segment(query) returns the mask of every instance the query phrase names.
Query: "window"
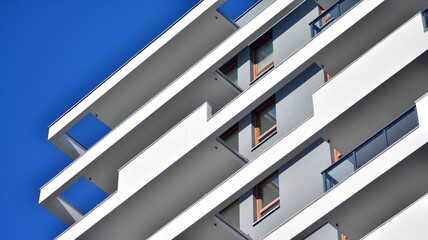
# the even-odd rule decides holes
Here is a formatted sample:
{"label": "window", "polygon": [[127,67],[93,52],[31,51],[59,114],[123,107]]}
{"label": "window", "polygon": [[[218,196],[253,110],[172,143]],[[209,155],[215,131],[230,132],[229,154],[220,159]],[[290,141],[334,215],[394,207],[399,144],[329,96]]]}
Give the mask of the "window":
{"label": "window", "polygon": [[236,84],[238,83],[238,71],[237,66],[238,66],[236,57],[234,58],[228,62],[220,68],[220,70],[227,78],[227,79]]}
{"label": "window", "polygon": [[255,137],[255,143],[256,145],[276,131],[276,115],[275,100],[276,99],[272,98],[255,110],[254,115]]}
{"label": "window", "polygon": [[220,215],[230,223],[239,228],[240,226],[239,204],[239,199],[238,199],[231,204],[220,212]]}
{"label": "window", "polygon": [[428,30],[428,9],[426,9],[426,10],[422,12],[423,17],[424,21],[424,24],[425,30]]}
{"label": "window", "polygon": [[267,69],[271,66],[273,65],[273,48],[272,35],[270,34],[265,37],[253,47],[253,62],[254,74],[254,78],[256,78]]}
{"label": "window", "polygon": [[236,124],[220,136],[220,140],[221,138],[228,146],[237,151],[239,151],[239,147],[238,130],[238,125]]}
{"label": "window", "polygon": [[279,192],[279,182],[278,173],[276,172],[264,180],[256,186],[257,216],[257,220],[258,220],[267,214],[272,210],[279,206],[280,201]]}

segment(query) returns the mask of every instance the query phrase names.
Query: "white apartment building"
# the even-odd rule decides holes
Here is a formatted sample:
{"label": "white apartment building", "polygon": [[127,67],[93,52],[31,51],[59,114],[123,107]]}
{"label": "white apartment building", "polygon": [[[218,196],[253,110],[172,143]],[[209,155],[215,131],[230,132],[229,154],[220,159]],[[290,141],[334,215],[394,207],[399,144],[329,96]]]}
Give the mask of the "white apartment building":
{"label": "white apartment building", "polygon": [[[203,0],[74,106],[49,127],[48,139],[75,160],[41,188],[39,203],[71,226],[56,239],[206,239],[306,239],[310,240],[397,239],[424,239],[428,228],[428,25],[428,0],[260,0],[235,21],[218,10],[225,0]],[[109,195],[85,213],[62,194],[82,179],[93,183]],[[87,119],[109,127],[108,133],[88,145],[72,133],[74,128]]]}

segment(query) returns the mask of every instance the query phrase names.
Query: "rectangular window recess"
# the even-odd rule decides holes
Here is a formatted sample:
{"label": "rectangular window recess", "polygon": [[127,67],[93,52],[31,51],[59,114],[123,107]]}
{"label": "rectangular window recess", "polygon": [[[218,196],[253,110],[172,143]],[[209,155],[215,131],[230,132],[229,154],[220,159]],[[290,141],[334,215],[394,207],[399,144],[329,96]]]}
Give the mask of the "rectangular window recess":
{"label": "rectangular window recess", "polygon": [[255,189],[256,207],[256,219],[258,220],[262,218],[267,215],[269,215],[272,210],[277,208],[280,204],[279,189],[279,179],[278,172],[275,172],[268,177],[258,184],[257,184]]}
{"label": "rectangular window recess", "polygon": [[227,0],[226,2],[221,5],[218,9],[219,10],[227,17],[232,20],[236,22],[239,18],[250,10],[262,0],[248,0],[244,1],[240,0]]}
{"label": "rectangular window recess", "polygon": [[253,54],[252,58],[253,68],[253,79],[257,79],[260,75],[264,74],[266,71],[272,67],[274,63],[273,52],[273,46],[272,33],[268,32],[253,44],[252,48]]}
{"label": "rectangular window recess", "polygon": [[277,129],[276,122],[277,124],[276,117],[276,105],[275,107],[276,102],[274,96],[260,106],[254,111],[252,116],[253,120],[254,132],[254,143],[257,147],[263,140],[271,136]]}
{"label": "rectangular window recess", "polygon": [[82,119],[66,132],[68,134],[87,149],[91,147],[108,133],[112,130],[105,124],[99,119],[95,116],[93,114],[89,113]]}
{"label": "rectangular window recess", "polygon": [[108,197],[108,194],[102,190],[88,179],[86,177],[82,177],[72,185],[65,190],[61,195],[64,198],[83,213],[85,214],[87,213]]}
{"label": "rectangular window recess", "polygon": [[428,29],[428,9],[427,9],[423,11],[422,14],[424,26],[425,31],[427,31]]}

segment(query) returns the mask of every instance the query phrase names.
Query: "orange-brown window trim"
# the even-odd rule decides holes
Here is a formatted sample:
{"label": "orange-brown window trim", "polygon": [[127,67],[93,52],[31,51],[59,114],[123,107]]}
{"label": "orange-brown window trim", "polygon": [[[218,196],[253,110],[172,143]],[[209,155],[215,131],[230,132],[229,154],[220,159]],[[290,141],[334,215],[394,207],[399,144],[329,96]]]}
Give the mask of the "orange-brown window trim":
{"label": "orange-brown window trim", "polygon": [[253,47],[253,70],[254,78],[256,78],[268,68],[273,65],[274,61],[273,60],[271,61],[259,70],[258,69],[257,56],[257,49],[261,46],[265,44],[269,41],[272,41],[272,35],[270,34],[266,36],[266,37]]}
{"label": "orange-brown window trim", "polygon": [[280,202],[280,197],[278,197],[275,199],[270,203],[263,208],[262,207],[261,189],[260,187],[262,184],[273,176],[278,174],[279,173],[275,172],[257,185],[256,186],[256,196],[257,214],[257,220],[258,220],[262,217],[263,213],[267,212],[273,208],[271,207]]}
{"label": "orange-brown window trim", "polygon": [[254,113],[255,133],[255,143],[256,145],[260,143],[263,139],[272,133],[275,132],[277,127],[276,124],[269,129],[264,133],[261,134],[260,131],[260,124],[259,119],[260,113],[267,109],[268,108],[275,105],[275,98],[271,98],[273,99],[270,99],[257,109],[256,109]]}
{"label": "orange-brown window trim", "polygon": [[342,155],[338,150],[334,149],[333,148],[334,161],[337,162],[342,156]]}

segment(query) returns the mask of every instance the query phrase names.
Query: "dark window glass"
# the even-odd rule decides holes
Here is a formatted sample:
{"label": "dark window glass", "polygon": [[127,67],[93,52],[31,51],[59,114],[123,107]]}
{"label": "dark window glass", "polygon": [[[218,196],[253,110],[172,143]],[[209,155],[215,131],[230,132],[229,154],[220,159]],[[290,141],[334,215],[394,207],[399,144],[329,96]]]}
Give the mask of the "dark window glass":
{"label": "dark window glass", "polygon": [[268,36],[255,46],[253,50],[254,52],[253,62],[254,66],[254,77],[256,77],[273,64],[273,48],[272,37],[273,36],[269,35]]}
{"label": "dark window glass", "polygon": [[269,211],[273,209],[277,206],[279,205],[279,181],[278,174],[276,173],[270,176],[259,184],[257,186],[257,219],[258,219],[269,213]]}
{"label": "dark window glass", "polygon": [[219,213],[228,221],[228,222],[239,228],[240,226],[239,206],[239,201],[237,200],[231,204]]}
{"label": "dark window glass", "polygon": [[235,58],[233,59],[220,68],[220,70],[227,78],[227,79],[236,84],[238,83],[237,59]]}
{"label": "dark window glass", "polygon": [[239,151],[239,146],[238,131],[238,127],[239,126],[235,125],[220,136],[221,139],[231,148],[237,151]]}
{"label": "dark window glass", "polygon": [[272,99],[267,102],[257,109],[254,114],[255,122],[255,143],[257,144],[272,133],[272,132],[276,131],[276,112],[275,103],[274,99]]}

